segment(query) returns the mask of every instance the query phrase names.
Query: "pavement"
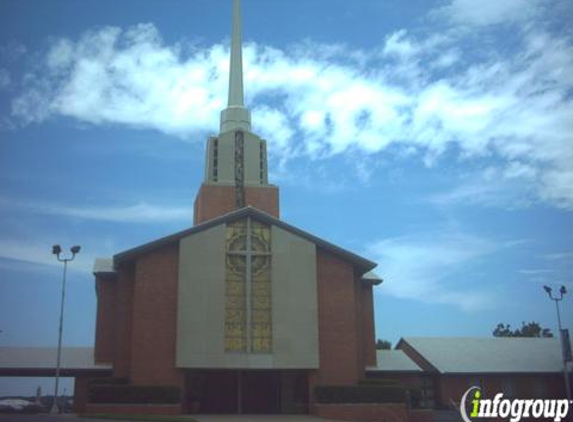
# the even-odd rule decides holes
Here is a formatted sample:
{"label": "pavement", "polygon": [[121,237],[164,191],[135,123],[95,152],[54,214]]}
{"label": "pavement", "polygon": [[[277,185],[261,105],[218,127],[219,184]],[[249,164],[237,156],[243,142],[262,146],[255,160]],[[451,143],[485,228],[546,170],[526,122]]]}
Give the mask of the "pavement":
{"label": "pavement", "polygon": [[[340,422],[306,415],[188,415],[190,419],[200,422]],[[106,419],[106,420],[86,418],[78,418],[74,415],[69,414],[63,415],[56,415],[40,414],[36,415],[18,414],[0,414],[0,422],[93,422],[113,422],[112,420]]]}
{"label": "pavement", "polygon": [[198,422],[270,422],[335,422],[331,420],[305,415],[193,415],[193,418]]}

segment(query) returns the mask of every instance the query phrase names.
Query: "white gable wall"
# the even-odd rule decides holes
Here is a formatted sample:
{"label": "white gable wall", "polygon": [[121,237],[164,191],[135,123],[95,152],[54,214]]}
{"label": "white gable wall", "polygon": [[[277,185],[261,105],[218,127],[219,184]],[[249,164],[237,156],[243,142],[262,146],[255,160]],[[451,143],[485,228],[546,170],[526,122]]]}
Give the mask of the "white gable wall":
{"label": "white gable wall", "polygon": [[225,352],[224,340],[225,290],[225,223],[184,238],[180,240],[176,366],[182,368],[272,369],[294,369],[319,368],[318,341],[318,312],[316,270],[316,245],[311,242],[276,226],[272,226],[272,290],[273,350],[271,354]]}

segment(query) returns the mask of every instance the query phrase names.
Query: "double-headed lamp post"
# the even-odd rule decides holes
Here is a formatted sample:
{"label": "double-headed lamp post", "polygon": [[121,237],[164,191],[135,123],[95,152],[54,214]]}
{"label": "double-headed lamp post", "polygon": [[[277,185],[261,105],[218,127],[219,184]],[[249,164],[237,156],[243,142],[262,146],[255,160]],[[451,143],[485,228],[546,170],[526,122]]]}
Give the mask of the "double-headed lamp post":
{"label": "double-headed lamp post", "polygon": [[568,359],[565,352],[566,348],[570,350],[570,345],[565,343],[566,341],[569,342],[569,337],[564,335],[564,330],[562,329],[560,313],[559,303],[567,292],[567,290],[563,284],[559,290],[559,297],[553,295],[553,291],[551,287],[544,285],[543,287],[550,299],[554,301],[556,306],[557,315],[558,321],[558,326],[562,345],[563,367],[567,398],[571,401],[571,389],[568,369],[567,364]]}
{"label": "double-headed lamp post", "polygon": [[59,245],[54,245],[51,252],[57,257],[58,261],[64,263],[61,296],[60,312],[58,337],[57,358],[55,377],[55,381],[54,400],[51,408],[50,413],[55,414],[59,412],[57,403],[60,372],[61,360],[61,350],[63,326],[64,305],[65,299],[65,292],[67,268],[67,264],[74,259],[76,254],[78,254],[80,250],[80,246],[77,245],[70,248],[71,256],[67,258],[61,257],[62,249]]}

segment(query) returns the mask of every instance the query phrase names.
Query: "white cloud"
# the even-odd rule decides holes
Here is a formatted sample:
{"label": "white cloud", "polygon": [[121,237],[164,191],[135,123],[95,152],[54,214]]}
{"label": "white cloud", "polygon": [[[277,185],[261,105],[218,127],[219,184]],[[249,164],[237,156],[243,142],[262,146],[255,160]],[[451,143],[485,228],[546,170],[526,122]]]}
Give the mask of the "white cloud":
{"label": "white cloud", "polygon": [[[34,270],[34,266],[26,266],[25,263],[40,265],[54,266],[61,267],[62,265],[54,256],[51,252],[52,244],[48,242],[44,242],[36,240],[32,242],[25,242],[20,239],[16,240],[1,239],[0,242],[0,259],[16,261],[20,262],[24,265],[16,265],[19,263],[10,263],[4,262],[3,267],[20,270]],[[73,267],[69,266],[71,270],[79,271],[88,273],[92,271],[95,256],[92,251],[91,253],[84,250],[75,257]]]}
{"label": "white cloud", "polygon": [[573,252],[559,252],[557,253],[547,254],[543,256],[544,259],[552,261],[571,260],[573,259]]}
{"label": "white cloud", "polygon": [[[379,265],[379,270],[384,273],[385,285],[384,292],[393,296],[417,300],[428,303],[450,304],[467,311],[475,311],[492,306],[495,301],[493,293],[481,290],[473,283],[469,266],[483,257],[513,245],[509,242],[503,243],[467,234],[440,232],[442,233],[422,234],[382,240],[371,245],[368,249],[370,254]],[[447,278],[454,274],[455,285]]]}
{"label": "white cloud", "polygon": [[[502,55],[492,51],[479,61],[464,52],[464,35],[451,33],[419,39],[402,30],[388,36],[384,44],[371,51],[363,51],[339,45],[333,46],[304,43],[288,51],[248,43],[244,53],[247,102],[253,105],[253,129],[269,140],[271,155],[284,161],[302,155],[318,159],[349,152],[373,156],[392,145],[420,152],[428,166],[437,164],[442,153],[456,145],[461,160],[492,157],[504,163],[500,178],[509,188],[525,181],[529,200],[542,200],[560,207],[573,209],[573,172],[569,169],[573,158],[573,105],[570,94],[573,84],[573,48],[570,41],[535,30],[526,30],[521,37],[522,49]],[[27,88],[12,101],[13,115],[23,123],[40,122],[52,116],[64,115],[95,124],[119,124],[154,129],[185,138],[197,132],[212,132],[218,129],[218,117],[226,96],[228,51],[220,44],[205,48],[194,48],[189,56],[180,45],[165,45],[153,24],[144,24],[124,30],[109,27],[86,33],[77,41],[63,39],[54,43],[44,59],[42,74],[31,73],[23,82]],[[512,14],[520,2],[505,0],[497,6],[484,5],[483,9],[496,10],[504,16]],[[453,2],[451,7],[473,10],[474,2]],[[490,182],[490,191],[495,190],[497,181]]]}
{"label": "white cloud", "polygon": [[555,280],[556,276],[555,274],[555,270],[547,269],[522,269],[518,271],[520,277],[524,278],[529,281],[534,283],[543,284],[550,283]]}
{"label": "white cloud", "polygon": [[120,206],[96,207],[84,207],[43,203],[24,202],[7,198],[0,198],[0,206],[15,208],[23,208],[30,212],[41,214],[63,216],[83,219],[94,220],[118,222],[145,223],[160,223],[172,221],[192,221],[192,206],[186,207],[155,205],[141,202],[134,205]]}
{"label": "white cloud", "polygon": [[85,33],[77,42],[65,39],[60,40],[53,45],[45,59],[46,74],[42,77],[27,78],[28,89],[13,102],[13,113],[25,121],[40,121],[51,115],[65,115],[95,124],[108,123],[118,123],[141,127],[149,127],[180,136],[185,136],[191,131],[213,129],[224,98],[221,65],[226,61],[223,49],[216,46],[209,50],[199,52],[192,60],[181,62],[179,45],[165,47],[155,27],[149,24],[142,24],[124,31],[111,27]]}
{"label": "white cloud", "polygon": [[520,21],[530,18],[537,12],[542,2],[541,0],[497,0],[493,1],[473,0],[454,0],[448,5],[444,7],[439,11],[456,24],[466,24],[479,26],[497,24]]}
{"label": "white cloud", "polygon": [[433,194],[425,199],[436,206],[448,206],[460,204],[467,206],[472,206],[476,205],[508,209],[516,209],[528,207],[535,203],[535,198],[539,195],[537,191],[543,188],[536,180],[537,170],[526,164],[518,162],[510,162],[505,168],[489,167],[480,172],[470,174],[462,179],[462,183],[450,191]]}
{"label": "white cloud", "polygon": [[517,271],[521,274],[528,275],[535,275],[550,274],[554,272],[553,270],[543,269],[522,269]]}
{"label": "white cloud", "polygon": [[409,58],[420,54],[420,46],[407,37],[407,32],[404,30],[400,30],[396,32],[387,37],[386,42],[383,49],[384,54],[391,55],[396,55],[396,56]]}

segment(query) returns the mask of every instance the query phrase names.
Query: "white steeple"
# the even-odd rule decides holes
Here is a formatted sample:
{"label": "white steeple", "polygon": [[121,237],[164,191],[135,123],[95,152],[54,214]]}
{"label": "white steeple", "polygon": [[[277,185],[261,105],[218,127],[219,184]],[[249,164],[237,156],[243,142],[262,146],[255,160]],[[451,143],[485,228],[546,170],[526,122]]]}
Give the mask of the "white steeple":
{"label": "white steeple", "polygon": [[240,0],[234,0],[233,9],[233,32],[231,44],[230,72],[229,85],[228,107],[221,112],[221,122],[220,129],[222,133],[234,130],[241,130],[250,131],[251,126],[250,119],[250,113],[244,106],[243,80],[242,57],[242,32],[241,23]]}
{"label": "white steeple", "polygon": [[242,59],[242,46],[240,0],[233,0],[233,26],[231,48],[228,107],[221,112],[220,134],[208,140],[206,155],[205,182],[211,185],[235,186],[237,190],[236,198],[238,206],[242,207],[244,196],[243,187],[268,186],[267,153],[267,145],[265,141],[251,131],[251,124],[250,113],[244,106]]}

